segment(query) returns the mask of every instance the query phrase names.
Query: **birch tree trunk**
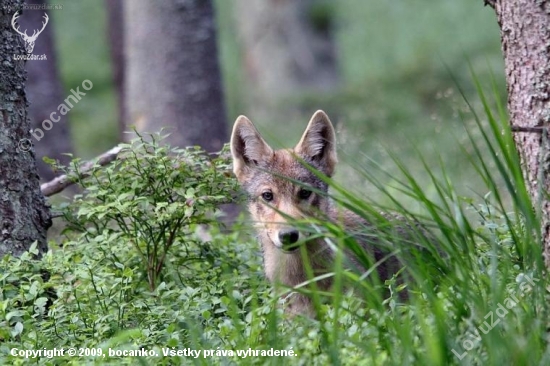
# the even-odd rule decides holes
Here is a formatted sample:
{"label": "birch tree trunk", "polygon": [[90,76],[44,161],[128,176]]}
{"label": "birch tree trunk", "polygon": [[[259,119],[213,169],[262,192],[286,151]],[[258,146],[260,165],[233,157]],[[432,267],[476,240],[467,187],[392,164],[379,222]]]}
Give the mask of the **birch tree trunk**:
{"label": "birch tree trunk", "polygon": [[51,226],[51,220],[50,213],[40,189],[35,159],[35,154],[30,143],[30,124],[27,112],[28,105],[25,93],[25,82],[26,74],[24,61],[14,59],[14,55],[26,55],[22,38],[12,29],[11,22],[12,17],[16,10],[22,8],[23,0],[4,0],[0,9],[0,77],[0,258],[8,253],[17,256],[29,249],[32,243],[37,241],[39,251],[43,252],[47,249],[46,238],[47,229]]}
{"label": "birch tree trunk", "polygon": [[502,50],[504,55],[508,96],[508,108],[517,148],[522,159],[522,166],[535,209],[541,211],[542,235],[546,265],[550,267],[550,202],[548,194],[550,190],[550,155],[548,141],[548,128],[550,128],[550,0],[486,0],[495,10],[501,31]]}

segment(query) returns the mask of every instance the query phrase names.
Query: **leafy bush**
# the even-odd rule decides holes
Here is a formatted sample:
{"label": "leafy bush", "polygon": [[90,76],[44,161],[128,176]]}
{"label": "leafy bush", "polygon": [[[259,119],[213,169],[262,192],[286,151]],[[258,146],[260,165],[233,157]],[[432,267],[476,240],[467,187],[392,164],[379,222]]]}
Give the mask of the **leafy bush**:
{"label": "leafy bush", "polygon": [[[92,174],[92,179],[80,180],[85,193],[75,197],[65,216],[70,229],[83,232],[82,240],[107,248],[115,242],[122,241],[132,244],[121,252],[106,251],[112,264],[120,268],[142,261],[143,274],[152,292],[162,279],[162,271],[167,261],[179,260],[181,264],[206,257],[210,249],[208,245],[198,245],[193,234],[199,225],[208,225],[216,221],[215,209],[222,204],[234,202],[236,184],[230,173],[230,166],[226,159],[218,157],[211,159],[199,148],[173,149],[158,144],[158,137],[152,136],[149,143],[142,138],[135,139],[130,145],[122,145],[122,151],[116,161],[108,166],[95,169]],[[178,251],[169,252],[174,245],[178,246]],[[221,154],[228,154],[226,149]]]}

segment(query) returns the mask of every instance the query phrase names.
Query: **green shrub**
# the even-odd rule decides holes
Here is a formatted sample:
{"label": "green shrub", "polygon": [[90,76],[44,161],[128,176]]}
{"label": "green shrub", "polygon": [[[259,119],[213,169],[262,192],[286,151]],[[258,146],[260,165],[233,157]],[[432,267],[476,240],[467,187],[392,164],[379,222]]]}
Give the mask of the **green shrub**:
{"label": "green shrub", "polygon": [[[152,292],[162,279],[162,272],[167,261],[179,261],[179,265],[206,258],[213,258],[208,244],[197,243],[197,237],[192,234],[201,226],[217,222],[216,210],[220,205],[235,201],[236,184],[230,173],[230,166],[226,158],[218,157],[211,159],[199,148],[171,149],[158,143],[158,136],[151,136],[149,142],[140,137],[123,147],[118,159],[108,166],[96,168],[92,173],[92,178],[80,180],[85,193],[76,196],[71,204],[65,211],[70,230],[82,232],[81,241],[94,242],[99,247],[105,247],[109,262],[120,268],[140,262],[144,272],[135,274],[145,278]],[[121,252],[109,251],[107,248],[120,241],[131,244]],[[227,148],[220,153],[227,156]],[[177,250],[170,249],[177,245]]]}

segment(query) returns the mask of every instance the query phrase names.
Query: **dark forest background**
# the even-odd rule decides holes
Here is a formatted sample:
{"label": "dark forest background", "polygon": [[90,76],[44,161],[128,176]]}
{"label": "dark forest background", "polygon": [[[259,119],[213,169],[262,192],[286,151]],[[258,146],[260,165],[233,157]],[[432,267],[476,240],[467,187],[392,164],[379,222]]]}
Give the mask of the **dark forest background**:
{"label": "dark forest background", "polygon": [[[347,0],[333,2],[320,0],[301,2],[295,6],[290,2],[251,2],[242,1],[215,1],[215,19],[225,102],[227,132],[238,114],[246,114],[274,146],[293,146],[314,109],[324,109],[334,121],[338,132],[340,160],[346,163],[339,166],[337,179],[346,176],[346,185],[366,194],[370,189],[355,172],[355,166],[364,166],[371,159],[391,170],[390,151],[404,161],[412,171],[422,169],[415,150],[420,151],[430,165],[443,163],[459,192],[475,191],[477,179],[472,173],[460,147],[467,139],[464,124],[474,123],[457,89],[459,84],[469,99],[475,100],[476,92],[472,86],[470,65],[480,80],[494,80],[500,92],[504,95],[503,65],[497,24],[492,10],[481,6],[477,0],[431,2],[426,0],[388,2]],[[116,82],[120,72],[114,65],[110,47],[120,53],[123,27],[120,21],[125,15],[112,12],[118,1],[56,1],[63,9],[49,11],[60,78],[64,90],[62,97],[87,78],[93,82],[93,90],[66,116],[75,156],[87,159],[106,151],[119,141],[121,130],[117,98]],[[48,154],[48,144],[64,145],[68,136],[63,136],[58,124],[47,139],[35,143],[38,153]],[[29,83],[44,76],[37,73],[29,75]],[[170,122],[155,121],[157,130]],[[183,49],[169,51],[175,54],[187,52]]]}

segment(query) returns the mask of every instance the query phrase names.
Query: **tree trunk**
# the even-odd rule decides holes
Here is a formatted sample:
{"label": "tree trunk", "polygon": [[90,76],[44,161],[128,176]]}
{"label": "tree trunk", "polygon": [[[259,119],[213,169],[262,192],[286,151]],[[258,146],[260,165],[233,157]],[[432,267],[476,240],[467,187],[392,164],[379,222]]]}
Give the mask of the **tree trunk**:
{"label": "tree trunk", "polygon": [[[70,133],[69,122],[67,116],[59,114],[59,121],[54,123],[52,129],[46,130],[41,123],[46,120],[51,120],[50,114],[56,111],[59,104],[63,102],[65,94],[58,70],[53,33],[52,17],[35,42],[33,55],[46,55],[47,59],[43,60],[30,60],[26,62],[27,76],[26,90],[29,103],[29,115],[32,129],[40,128],[45,134],[38,142],[33,136],[32,141],[34,145],[39,175],[43,181],[49,181],[57,175],[52,171],[51,167],[42,160],[43,156],[57,160],[67,166],[71,158],[62,154],[73,152]],[[42,10],[29,9],[24,11],[19,20],[21,30],[27,29],[29,35],[35,30],[41,29],[46,11]],[[34,0],[32,4],[46,4],[45,0]],[[40,133],[35,136],[41,137]]]}
{"label": "tree trunk", "polygon": [[0,56],[2,60],[0,64],[0,258],[9,252],[16,256],[29,249],[32,243],[38,241],[38,251],[43,252],[47,249],[46,238],[47,229],[51,226],[50,213],[40,189],[35,160],[35,154],[30,143],[30,125],[27,113],[27,101],[25,93],[25,61],[14,61],[14,55],[26,55],[22,38],[14,30],[11,25],[12,17],[17,9],[22,9],[23,0],[4,0],[0,9]]}
{"label": "tree trunk", "polygon": [[508,107],[516,145],[522,159],[523,170],[534,205],[541,213],[542,235],[546,264],[550,266],[550,202],[548,196],[550,189],[550,154],[547,129],[550,128],[550,1],[546,0],[533,1],[529,0],[485,0],[488,4],[494,7],[501,30],[501,38],[505,64],[508,94]]}
{"label": "tree trunk", "polygon": [[119,135],[119,140],[123,142],[126,128],[125,122],[126,120],[126,113],[124,87],[125,56],[124,51],[124,33],[123,10],[123,0],[105,0],[108,17],[108,37],[111,59],[113,77],[114,85],[117,96]]}
{"label": "tree trunk", "polygon": [[221,78],[218,62],[214,14],[211,0],[165,0],[161,1],[139,0],[126,0],[124,4],[124,26],[126,54],[127,58],[125,81],[127,116],[127,125],[135,125],[138,131],[155,132],[164,126],[170,127],[168,141],[171,145],[180,146],[201,145],[206,151],[219,151],[228,138]]}
{"label": "tree trunk", "polygon": [[247,96],[251,108],[256,110],[262,115],[274,113],[269,109],[281,109],[279,104],[288,101],[305,92],[331,92],[338,86],[339,82],[335,43],[333,37],[334,5],[326,1],[312,0],[299,1],[293,0],[237,0],[235,4],[237,23],[237,30],[243,55],[245,79],[250,90]]}

